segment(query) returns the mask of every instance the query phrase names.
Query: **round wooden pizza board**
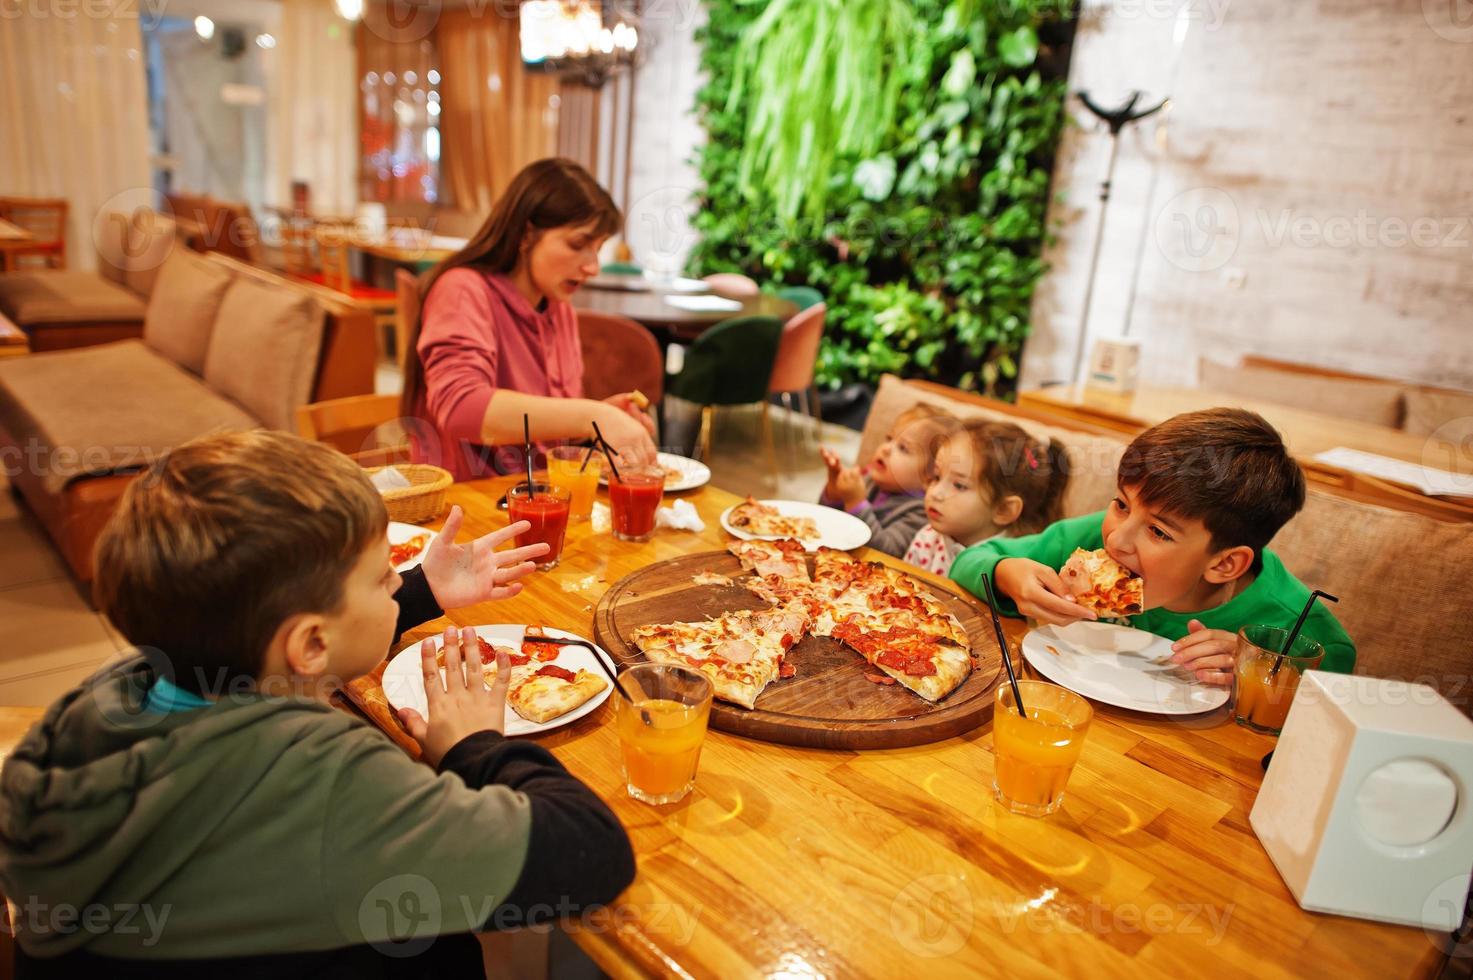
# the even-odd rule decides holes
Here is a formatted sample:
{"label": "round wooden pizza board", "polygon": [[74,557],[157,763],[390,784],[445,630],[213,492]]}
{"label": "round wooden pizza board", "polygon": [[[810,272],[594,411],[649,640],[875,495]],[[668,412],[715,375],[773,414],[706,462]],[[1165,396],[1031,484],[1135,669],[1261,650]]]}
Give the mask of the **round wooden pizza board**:
{"label": "round wooden pizza board", "polygon": [[[923,744],[955,736],[977,727],[992,716],[994,692],[1001,669],[1001,658],[985,606],[958,588],[918,573],[913,575],[961,621],[971,637],[975,668],[967,681],[938,704],[931,703],[899,685],[885,686],[864,679],[872,669],[857,652],[833,639],[807,636],[789,652],[787,661],[797,666],[797,675],[769,684],[752,711],[716,700],[713,705],[710,727],[730,733],[783,744],[820,748],[871,749]],[[745,574],[736,558],[723,550],[688,555],[653,564],[618,581],[600,600],[595,611],[596,641],[615,658],[621,669],[646,660],[628,638],[636,627],[657,623],[700,621],[735,610],[764,608],[768,605],[739,585],[695,585],[691,579],[700,572],[712,572],[738,579]]]}

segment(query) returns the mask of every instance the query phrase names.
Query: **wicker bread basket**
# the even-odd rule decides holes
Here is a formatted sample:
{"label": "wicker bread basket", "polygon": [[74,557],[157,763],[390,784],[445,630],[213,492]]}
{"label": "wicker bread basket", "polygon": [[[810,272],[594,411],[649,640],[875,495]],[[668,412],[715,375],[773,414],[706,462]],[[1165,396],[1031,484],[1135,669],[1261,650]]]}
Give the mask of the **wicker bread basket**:
{"label": "wicker bread basket", "polygon": [[382,469],[396,468],[413,485],[381,492],[390,520],[412,524],[435,519],[445,511],[446,491],[453,482],[452,474],[446,470],[432,465],[403,463],[390,467],[371,467],[364,471],[371,477]]}

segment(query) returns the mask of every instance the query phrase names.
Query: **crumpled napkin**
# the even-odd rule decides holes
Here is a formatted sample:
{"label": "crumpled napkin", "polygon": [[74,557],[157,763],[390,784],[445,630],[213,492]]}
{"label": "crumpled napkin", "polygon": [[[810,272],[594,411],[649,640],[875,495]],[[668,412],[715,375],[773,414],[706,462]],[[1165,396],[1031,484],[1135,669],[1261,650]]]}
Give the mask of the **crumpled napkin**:
{"label": "crumpled napkin", "polygon": [[656,513],[656,526],[680,530],[699,532],[705,530],[705,524],[692,504],[688,500],[681,499],[675,501],[672,505],[658,509]]}
{"label": "crumpled napkin", "polygon": [[592,531],[596,534],[609,533],[612,529],[611,513],[608,505],[595,500],[592,508],[590,518]]}
{"label": "crumpled napkin", "polygon": [[375,488],[381,493],[394,489],[407,488],[413,485],[397,467],[389,466],[374,473],[370,479]]}

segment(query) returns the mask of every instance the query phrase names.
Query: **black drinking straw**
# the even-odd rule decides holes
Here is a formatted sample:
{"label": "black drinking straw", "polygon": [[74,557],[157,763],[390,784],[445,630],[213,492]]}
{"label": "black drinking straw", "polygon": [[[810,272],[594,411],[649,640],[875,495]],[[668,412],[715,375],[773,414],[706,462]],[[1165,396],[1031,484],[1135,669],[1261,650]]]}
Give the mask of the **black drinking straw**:
{"label": "black drinking straw", "polygon": [[529,499],[535,497],[535,493],[533,477],[532,446],[530,435],[529,415],[524,412],[524,440],[528,494]]}
{"label": "black drinking straw", "polygon": [[598,441],[604,450],[615,480],[621,479],[616,465],[614,464],[613,459],[616,453],[603,437],[596,421],[592,423]]}
{"label": "black drinking straw", "polygon": [[1021,717],[1027,717],[1011,658],[1006,637],[996,607],[995,595],[988,575],[983,575],[982,580],[992,620],[1010,684],[1014,693],[1016,706]]}
{"label": "black drinking straw", "polygon": [[1339,603],[1337,597],[1319,590],[1313,590],[1309,598],[1289,633],[1269,674],[1270,679],[1276,676],[1284,662],[1285,656],[1289,654],[1306,620],[1318,598],[1323,598],[1331,602]]}
{"label": "black drinking straw", "polygon": [[584,472],[594,453],[599,447],[597,442],[593,442],[589,447],[588,451],[583,460],[580,466],[580,473]]}

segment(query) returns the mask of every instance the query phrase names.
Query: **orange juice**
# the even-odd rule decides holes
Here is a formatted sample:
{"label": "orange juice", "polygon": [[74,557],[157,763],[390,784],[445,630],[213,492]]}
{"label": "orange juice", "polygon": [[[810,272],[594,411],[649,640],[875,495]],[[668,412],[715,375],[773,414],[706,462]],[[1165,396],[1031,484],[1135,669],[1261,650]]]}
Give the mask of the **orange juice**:
{"label": "orange juice", "polygon": [[699,705],[658,698],[633,702],[619,698],[617,728],[620,739],[629,795],[645,802],[659,804],[674,802],[684,797],[693,786],[710,710],[709,698]]}
{"label": "orange juice", "polygon": [[1317,667],[1323,658],[1323,649],[1318,643],[1302,634],[1295,641],[1293,655],[1280,657],[1279,652],[1287,639],[1287,631],[1276,627],[1250,626],[1239,630],[1234,676],[1235,698],[1234,713],[1237,723],[1260,733],[1277,735],[1281,732],[1294,699],[1302,671]]}
{"label": "orange juice", "polygon": [[589,520],[602,469],[602,457],[596,453],[589,459],[586,468],[582,462],[588,454],[587,448],[566,446],[553,448],[548,454],[548,477],[551,484],[568,490],[571,497],[569,520],[574,523]]}
{"label": "orange juice", "polygon": [[1010,684],[1004,683],[998,687],[993,720],[995,768],[994,788],[997,798],[1013,812],[1037,817],[1056,811],[1062,803],[1064,789],[1081,752],[1093,711],[1083,698],[1055,685],[1034,681],[1019,681],[1027,714],[1020,717]]}

